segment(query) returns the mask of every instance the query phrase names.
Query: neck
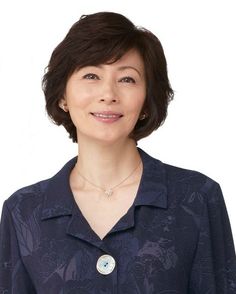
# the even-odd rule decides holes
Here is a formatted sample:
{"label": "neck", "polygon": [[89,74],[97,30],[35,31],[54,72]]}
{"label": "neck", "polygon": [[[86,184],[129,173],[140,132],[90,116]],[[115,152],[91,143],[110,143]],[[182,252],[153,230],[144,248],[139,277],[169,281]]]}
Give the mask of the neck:
{"label": "neck", "polygon": [[[114,186],[118,184],[126,177],[137,167],[141,160],[141,159],[134,140],[130,139],[128,141],[119,143],[112,145],[101,146],[97,144],[83,144],[83,142],[79,142],[79,148],[77,164],[77,171],[87,179],[96,185],[106,189]],[[80,183],[84,189],[89,188],[91,189],[91,185],[81,178],[75,170],[75,180],[77,176],[77,178]],[[123,183],[126,184],[131,183],[134,181],[136,173],[139,169],[139,168]]]}

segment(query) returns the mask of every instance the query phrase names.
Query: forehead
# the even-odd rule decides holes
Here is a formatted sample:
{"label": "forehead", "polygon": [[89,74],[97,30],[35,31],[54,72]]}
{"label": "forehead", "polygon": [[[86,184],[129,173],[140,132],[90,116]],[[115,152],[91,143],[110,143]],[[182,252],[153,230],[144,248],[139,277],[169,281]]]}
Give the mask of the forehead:
{"label": "forehead", "polygon": [[125,66],[134,66],[139,67],[139,68],[144,70],[144,63],[143,59],[138,51],[139,50],[134,49],[130,49],[132,50],[127,51],[121,58],[112,63],[108,61],[106,64],[112,65],[116,66],[116,65],[120,66],[124,65]]}

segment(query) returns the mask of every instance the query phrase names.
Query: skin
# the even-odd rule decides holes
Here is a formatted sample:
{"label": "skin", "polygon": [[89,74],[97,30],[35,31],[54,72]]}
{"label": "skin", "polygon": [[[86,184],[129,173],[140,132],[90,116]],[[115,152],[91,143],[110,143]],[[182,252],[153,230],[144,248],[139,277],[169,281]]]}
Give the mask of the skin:
{"label": "skin", "polygon": [[[144,63],[138,51],[132,49],[122,56],[122,58],[112,64],[105,64],[97,66],[87,66],[82,68],[73,74],[68,80],[64,96],[59,105],[66,111],[69,111],[72,121],[76,127],[79,146],[79,154],[76,167],[72,170],[70,178],[72,189],[88,190],[97,189],[77,175],[76,168],[85,177],[98,186],[106,188],[115,186],[131,173],[141,160],[134,140],[127,137],[132,131],[140,115],[146,96],[146,88]],[[91,115],[91,112],[98,112],[104,110],[122,113],[124,117],[113,123],[106,123],[98,121]],[[127,180],[126,184],[130,183],[135,181],[142,169],[142,163],[134,175]],[[96,197],[105,197],[102,193],[98,193]]]}

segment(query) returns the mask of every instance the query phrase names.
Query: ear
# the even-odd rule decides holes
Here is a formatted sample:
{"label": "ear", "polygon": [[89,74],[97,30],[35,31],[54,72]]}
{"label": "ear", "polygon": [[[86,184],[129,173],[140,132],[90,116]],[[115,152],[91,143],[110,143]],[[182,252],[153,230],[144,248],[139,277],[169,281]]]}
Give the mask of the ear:
{"label": "ear", "polygon": [[59,102],[58,104],[60,108],[66,112],[68,112],[68,108],[67,103],[65,99],[66,98],[62,98]]}

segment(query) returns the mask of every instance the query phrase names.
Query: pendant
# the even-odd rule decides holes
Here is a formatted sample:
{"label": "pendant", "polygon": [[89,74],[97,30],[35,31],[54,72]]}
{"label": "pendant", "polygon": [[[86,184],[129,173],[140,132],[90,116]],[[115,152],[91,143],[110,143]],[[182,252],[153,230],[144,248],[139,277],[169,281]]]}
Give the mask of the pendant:
{"label": "pendant", "polygon": [[109,198],[113,193],[112,189],[107,189],[109,190],[105,190],[105,193]]}

